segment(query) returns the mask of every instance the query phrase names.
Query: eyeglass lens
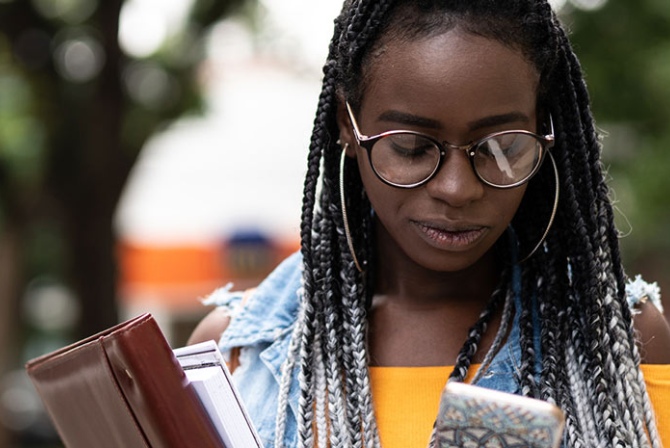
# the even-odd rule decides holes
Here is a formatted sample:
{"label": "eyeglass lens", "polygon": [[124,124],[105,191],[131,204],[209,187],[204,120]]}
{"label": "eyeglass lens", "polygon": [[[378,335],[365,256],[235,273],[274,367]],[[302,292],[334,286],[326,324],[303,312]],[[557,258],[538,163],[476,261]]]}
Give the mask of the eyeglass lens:
{"label": "eyeglass lens", "polygon": [[[432,176],[440,164],[440,147],[433,141],[421,135],[410,133],[397,133],[384,136],[375,143],[370,154],[372,166],[379,176],[390,183],[402,186],[409,186],[423,182]],[[541,159],[542,143],[535,137],[529,134],[513,132],[493,136],[477,144],[471,151],[474,150],[473,166],[478,176],[484,181],[496,186],[508,186],[524,180],[533,173]]]}

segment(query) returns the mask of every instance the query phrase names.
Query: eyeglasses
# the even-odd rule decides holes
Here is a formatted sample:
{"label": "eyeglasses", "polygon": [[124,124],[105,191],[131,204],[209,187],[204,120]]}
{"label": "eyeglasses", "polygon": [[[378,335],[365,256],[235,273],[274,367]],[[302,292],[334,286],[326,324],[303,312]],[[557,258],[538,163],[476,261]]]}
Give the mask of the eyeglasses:
{"label": "eyeglasses", "polygon": [[373,170],[380,180],[391,186],[408,189],[423,185],[433,178],[439,170],[445,158],[447,149],[462,150],[466,152],[474,172],[480,181],[492,187],[505,189],[520,186],[532,178],[539,169],[546,153],[553,145],[555,140],[553,122],[549,116],[550,134],[542,136],[525,130],[512,130],[493,133],[472,143],[462,146],[441,142],[426,134],[407,130],[395,130],[368,137],[361,133],[348,101],[346,106],[358,144],[366,150]]}

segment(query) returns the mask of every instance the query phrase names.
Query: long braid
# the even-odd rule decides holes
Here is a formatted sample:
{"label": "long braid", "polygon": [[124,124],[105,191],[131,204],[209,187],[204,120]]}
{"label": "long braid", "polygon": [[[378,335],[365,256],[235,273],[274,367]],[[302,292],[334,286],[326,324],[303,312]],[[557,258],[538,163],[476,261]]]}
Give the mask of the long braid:
{"label": "long braid", "polygon": [[[535,344],[535,328],[533,315],[537,313],[534,294],[538,278],[529,273],[531,266],[524,266],[522,277],[522,284],[521,307],[519,319],[520,333],[521,361],[518,371],[520,388],[522,395],[533,397],[539,396],[535,375],[535,369],[537,361],[537,356]],[[535,260],[528,260],[531,262]]]}
{"label": "long braid", "polygon": [[[598,255],[603,259],[603,264],[607,264],[602,272],[610,272],[614,278],[606,293],[605,297],[612,303],[605,308],[608,327],[613,331],[610,337],[613,342],[614,348],[611,353],[615,357],[610,367],[612,377],[614,378],[623,412],[630,412],[634,415],[644,414],[644,418],[625,419],[628,432],[633,432],[637,434],[639,440],[646,441],[646,431],[654,434],[656,430],[653,421],[650,417],[650,406],[645,387],[639,369],[639,357],[632,330],[632,321],[628,306],[620,301],[612,300],[613,296],[624,290],[624,275],[621,267],[620,256],[613,226],[607,224],[612,221],[612,210],[609,202],[604,199],[598,203],[600,207],[598,211],[600,235],[603,241],[602,246],[611,248],[611,250],[601,250]],[[600,186],[601,196],[606,197],[608,189],[602,181]],[[582,95],[587,96],[582,83]],[[652,436],[652,440],[658,440],[658,436]],[[634,357],[629,357],[632,351]],[[641,424],[646,421],[646,425]]]}
{"label": "long braid", "polygon": [[501,281],[499,285],[494,292],[491,299],[486,307],[481,313],[478,319],[475,323],[469,330],[466,340],[457,356],[454,368],[449,379],[456,381],[464,381],[470,367],[474,355],[477,351],[480,341],[488,326],[492,318],[505,300],[508,288],[510,274],[510,270],[506,269],[503,273]]}
{"label": "long braid", "polygon": [[[590,342],[591,360],[601,359],[601,364],[586,365],[587,375],[600,374],[599,369],[603,370],[602,378],[595,381],[603,387],[600,391],[596,385],[596,400],[603,398],[595,413],[597,418],[603,419],[601,429],[609,433],[606,444],[617,446],[647,446],[647,437],[640,423],[640,413],[645,414],[648,430],[654,433],[653,422],[648,421],[648,413],[641,409],[650,409],[648,398],[640,392],[645,388],[639,372],[635,342],[632,336],[630,314],[623,298],[624,278],[612,218],[611,207],[607,199],[607,189],[604,183],[598,156],[598,147],[591,116],[588,112],[588,97],[574,53],[568,52],[573,90],[573,104],[583,104],[569,113],[573,117],[578,113],[577,117],[582,126],[576,133],[585,137],[583,144],[592,149],[584,152],[588,160],[579,160],[566,168],[565,172],[571,172],[570,166],[590,167],[590,172],[579,172],[575,177],[590,183],[592,178],[596,187],[580,186],[582,191],[595,191],[597,198],[587,203],[591,208],[586,208],[589,231],[584,235],[593,235],[591,240],[585,238],[593,249],[586,251],[584,257],[572,257],[576,260],[587,261],[586,266],[574,266],[576,290],[593,292],[597,295],[580,293],[581,313],[586,304],[591,319],[586,328],[586,336]],[[622,372],[635,372],[638,377],[632,381],[622,381]],[[612,387],[618,392],[608,401]],[[587,288],[577,286],[582,281],[588,284]],[[620,428],[616,421],[622,421],[626,429]],[[570,202],[577,203],[577,195],[571,192],[574,197]],[[571,153],[582,153],[571,146]],[[568,190],[573,183],[567,180]],[[594,342],[602,341],[597,347]],[[592,297],[593,302],[585,304]],[[632,433],[636,435],[635,439],[631,439]],[[652,439],[659,440],[656,434]],[[591,327],[594,331],[588,332]]]}
{"label": "long braid", "polygon": [[[628,361],[624,354],[634,352],[633,364],[636,368],[639,364],[639,356],[632,329],[632,321],[629,308],[617,301],[611,300],[611,306],[618,309],[621,314],[613,313],[607,314],[610,322],[609,327],[616,333],[613,335],[615,347],[620,346],[622,350],[615,350],[614,354],[619,355],[617,361],[618,369],[611,374],[617,381],[617,388],[620,392],[622,402],[627,402],[629,410],[642,411],[644,419],[627,420],[628,432],[635,432],[640,440],[645,440],[647,430],[654,431],[655,426],[650,414],[651,408],[648,401],[639,398],[646,396],[646,389],[640,375],[639,369],[620,363]],[[599,205],[598,213],[600,234],[603,240],[603,246],[608,247],[610,251],[602,251],[603,262],[609,264],[604,272],[612,272],[616,283],[607,293],[606,297],[611,299],[617,291],[624,291],[625,276],[623,272],[619,248],[616,243],[618,236],[614,227],[608,224],[613,221],[613,215],[611,203],[604,199]],[[588,101],[588,93],[583,82],[576,83],[578,95]],[[609,189],[602,179],[599,186],[603,198],[607,197]],[[596,170],[601,168],[597,156],[593,151],[591,164]],[[592,122],[591,114],[582,114],[582,120],[588,123]],[[578,60],[572,55],[572,67],[578,67]],[[573,77],[578,78],[579,72],[573,69]],[[646,422],[646,429],[642,421]],[[607,306],[606,311],[611,309]]]}
{"label": "long braid", "polygon": [[[349,48],[349,59],[354,60],[365,46],[357,32],[370,29],[370,23],[379,24],[383,6],[359,1],[358,8],[350,14],[346,9],[336,22],[329,59],[324,69],[324,81],[316,116],[308,160],[308,171],[306,176],[301,235],[304,270],[303,279],[304,297],[291,345],[289,357],[284,367],[275,442],[277,446],[282,446],[285,432],[285,417],[291,372],[299,366],[300,393],[298,419],[298,434],[301,447],[314,444],[313,423],[316,419],[317,437],[321,444],[327,431],[330,446],[355,447],[371,447],[379,444],[371,396],[369,375],[367,369],[367,352],[365,336],[367,332],[365,303],[369,293],[365,290],[362,275],[357,272],[347,251],[343,249],[343,226],[337,202],[338,196],[334,158],[339,148],[335,143],[337,133],[334,119],[336,107],[336,83],[340,76],[335,54],[341,52],[343,44]],[[351,220],[366,212],[366,207],[353,202]],[[322,186],[317,208],[316,187],[320,177]],[[367,225],[354,237],[358,240],[369,240],[360,233]],[[319,391],[323,386],[324,377],[328,392]],[[319,410],[324,405],[328,410]]]}
{"label": "long braid", "polygon": [[508,289],[506,295],[501,317],[501,322],[497,333],[493,341],[478,370],[472,378],[471,383],[475,384],[483,377],[494,358],[503,344],[512,320],[513,316],[514,307],[513,303],[514,299],[512,290]]}
{"label": "long braid", "polygon": [[[341,429],[345,421],[343,412],[344,404],[339,367],[342,354],[342,345],[337,335],[337,330],[341,325],[341,317],[336,308],[336,295],[329,287],[332,282],[332,272],[325,267],[335,255],[331,252],[331,247],[326,241],[320,243],[318,252],[321,256],[318,264],[326,269],[326,276],[320,283],[320,291],[323,297],[323,313],[320,317],[323,321],[323,349],[325,353],[324,366],[326,381],[326,391],[318,391],[319,395],[324,392],[327,396],[327,407],[324,411],[325,415],[321,418],[326,419],[326,428],[319,427],[318,441],[320,446],[328,446],[322,445],[329,435],[332,448],[346,446],[347,440]],[[319,219],[323,229],[322,234],[332,235],[334,226],[329,219]]]}
{"label": "long braid", "polygon": [[[559,121],[564,126],[559,126],[557,139],[562,145],[558,156],[563,166],[564,180],[562,184],[565,200],[565,207],[573,217],[575,232],[568,235],[570,248],[585,247],[571,258],[573,265],[572,286],[569,297],[579,303],[569,309],[574,315],[570,317],[582,323],[571,334],[580,365],[574,372],[584,372],[597,405],[593,406],[593,418],[599,431],[606,431],[605,418],[608,397],[603,376],[600,331],[602,327],[600,314],[597,310],[602,306],[602,298],[597,281],[599,274],[594,258],[597,247],[591,239],[593,229],[589,227],[591,211],[589,206],[578,199],[581,191],[594,191],[580,182],[587,182],[590,177],[585,167],[588,163],[584,151],[566,147],[568,142],[583,149],[585,144],[582,134],[576,100],[570,93],[573,88],[569,72],[558,76],[563,82],[560,98]],[[565,57],[561,67],[566,67],[567,61]],[[609,433],[609,439],[616,438],[615,434]],[[576,296],[574,291],[581,291]]]}
{"label": "long braid", "polygon": [[[342,267],[341,276],[342,307],[346,312],[343,338],[348,349],[345,353],[345,366],[349,367],[345,380],[348,392],[346,397],[349,432],[353,447],[359,448],[379,446],[379,442],[372,400],[371,385],[368,368],[367,333],[367,298],[370,293],[365,290],[366,284],[363,274],[357,272],[352,259]],[[349,61],[353,61],[360,57],[360,51],[366,41],[380,23],[380,17],[392,2],[375,2],[366,14],[363,2],[352,14],[351,24],[347,29],[349,39],[353,39],[348,48]],[[355,192],[362,190],[359,177],[354,177],[347,190],[352,193],[349,219],[362,224],[369,220],[369,207],[357,200]],[[365,234],[360,230],[369,229],[369,225],[360,227],[354,236],[356,247],[364,247]],[[346,243],[344,232],[340,231],[340,247],[344,247]],[[364,265],[372,265],[364,257]],[[365,257],[371,254],[363,252],[361,255]],[[360,45],[354,44],[361,41]]]}
{"label": "long braid", "polygon": [[[553,150],[557,157],[557,162],[563,174],[561,187],[562,193],[562,205],[559,209],[572,208],[571,213],[576,223],[576,227],[584,237],[579,239],[574,243],[570,243],[570,247],[583,247],[583,241],[586,240],[587,248],[586,253],[589,253],[590,242],[587,236],[589,232],[582,210],[578,206],[579,202],[576,198],[577,194],[570,170],[565,168],[573,165],[568,158],[571,153],[580,152],[571,147],[568,151],[566,142],[570,142],[579,141],[580,137],[579,132],[574,131],[569,135],[562,125],[574,111],[562,111],[567,106],[564,100],[554,107],[552,111],[555,121],[557,136],[557,146]],[[543,277],[540,270],[536,269],[528,269],[524,271],[526,275],[534,278],[538,281],[546,281],[546,290],[550,290],[554,289],[553,283],[558,283],[559,287],[565,281],[565,277],[559,278]],[[561,379],[560,381],[564,381],[564,375],[560,374],[560,368],[557,366],[547,366],[547,363],[554,362],[559,362],[559,358],[554,355],[554,358],[544,358],[544,362],[543,375],[552,370],[556,371],[555,375],[560,375]],[[580,329],[573,333],[572,339],[584,348],[585,343],[580,341],[590,340],[595,336],[591,335],[584,335],[581,328],[589,326],[581,324]],[[555,351],[556,339],[552,338],[551,342],[546,339],[548,333],[543,329],[543,345],[542,343],[543,354],[548,351]],[[520,318],[523,329],[528,326],[528,321],[530,316],[527,313]],[[521,366],[526,366],[526,371],[532,365],[533,359],[527,359]],[[524,350],[524,355],[528,358],[532,356],[532,351]],[[584,317],[578,314],[571,318],[580,320]],[[576,256],[578,264],[581,261],[582,253]],[[559,397],[559,402],[566,401],[566,396]],[[592,280],[594,276],[586,275],[585,277]],[[579,443],[579,438],[574,438],[574,443]],[[595,284],[591,284],[587,289],[595,287]],[[558,78],[564,79],[566,77],[554,75]],[[576,175],[573,177],[581,179],[581,175]],[[542,255],[541,253],[536,255],[539,260]],[[543,304],[545,299],[552,300],[542,296]],[[585,165],[577,162],[576,166]],[[527,298],[528,291],[523,292]],[[526,221],[526,215],[523,215],[523,220]],[[532,346],[526,342],[527,348]],[[527,289],[530,283],[526,281]],[[559,219],[556,226],[562,221]],[[552,252],[551,257],[556,256]],[[556,387],[555,383],[550,387]],[[583,211],[588,213],[588,209]],[[525,374],[527,379],[529,374]],[[567,102],[570,103],[574,105],[574,102]],[[584,147],[583,143],[579,146]],[[544,260],[537,263],[543,263]],[[585,359],[591,359],[590,356]],[[544,319],[543,324],[547,321]]]}
{"label": "long braid", "polygon": [[[303,296],[282,375],[276,430],[276,447],[283,447],[291,379],[297,369],[300,384],[298,418],[299,446],[372,448],[379,445],[368,372],[367,309],[371,296],[375,269],[372,209],[365,196],[355,163],[347,159],[345,189],[341,193],[338,186],[340,145],[336,117],[338,101],[344,97],[357,109],[368,82],[366,68],[375,59],[367,57],[387,39],[410,39],[445,32],[457,24],[470,31],[520,48],[541,74],[538,110],[552,114],[556,133],[556,146],[552,149],[560,175],[561,198],[555,223],[543,247],[521,267],[520,309],[516,310],[521,332],[521,358],[519,382],[521,393],[554,402],[564,410],[567,419],[566,438],[570,447],[611,446],[660,446],[659,436],[639,365],[640,359],[633,332],[631,315],[624,297],[625,279],[607,188],[600,163],[600,148],[579,63],[557,18],[546,1],[513,0],[506,2],[467,0],[345,0],[341,15],[336,19],[310,144],[304,190],[301,231],[303,263]],[[546,199],[554,187],[551,171],[543,168],[530,184],[514,222],[521,252],[535,243],[542,232],[551,206]],[[455,363],[452,379],[463,380],[491,318],[504,302],[502,330],[511,318],[512,269],[505,269],[491,300],[471,329]],[[348,250],[339,195],[344,194],[357,257],[366,271],[359,273]],[[502,339],[497,334],[492,350],[499,348]],[[540,322],[538,351],[536,321]]]}
{"label": "long braid", "polygon": [[[537,295],[542,298],[539,307],[540,316],[542,323],[541,333],[542,347],[542,367],[540,387],[541,398],[557,405],[563,409],[566,415],[568,432],[567,438],[571,447],[580,448],[586,446],[581,433],[595,433],[595,426],[592,419],[587,419],[582,411],[588,407],[585,391],[572,393],[570,386],[570,377],[575,374],[575,366],[574,357],[569,355],[568,350],[561,341],[561,335],[565,334],[572,324],[567,317],[568,313],[565,309],[563,298],[567,292],[570,280],[566,274],[567,269],[565,256],[547,256],[547,254],[560,254],[564,252],[562,243],[554,236],[547,239],[547,252],[543,255],[545,273],[538,282]],[[581,425],[589,426],[586,430]],[[567,370],[561,366],[568,366]]]}
{"label": "long braid", "polygon": [[[570,260],[571,268],[568,288],[563,299],[559,298],[559,307],[564,309],[566,320],[572,324],[559,329],[568,342],[562,360],[567,369],[560,369],[558,375],[566,378],[569,387],[559,392],[558,403],[566,414],[566,429],[570,446],[584,446],[598,443],[592,439],[597,432],[594,411],[589,398],[589,391],[593,390],[592,379],[583,375],[580,358],[586,350],[586,340],[582,330],[585,325],[581,314],[579,301],[574,296],[576,270],[579,263],[579,255]],[[561,212],[556,223],[566,225],[570,218],[575,228],[581,228],[581,214],[573,205],[577,202],[572,173],[568,168],[570,164],[568,144],[564,143],[564,147],[555,152],[555,157],[560,170],[563,174]],[[557,132],[556,138],[559,145],[568,141],[567,136],[557,124],[566,121],[571,113],[564,110],[563,101],[559,101],[552,112],[556,118]],[[567,235],[568,240],[561,243],[573,248],[582,241],[571,233]],[[543,342],[543,349],[550,341]],[[561,283],[559,279],[555,279],[553,283]],[[553,285],[547,285],[548,290]]]}
{"label": "long braid", "polygon": [[275,445],[282,448],[284,445],[283,441],[286,428],[286,419],[288,412],[288,399],[292,375],[296,362],[299,358],[300,351],[299,336],[305,321],[302,309],[298,312],[298,319],[293,331],[287,355],[287,359],[281,368],[281,382],[278,397],[277,414],[275,426]]}
{"label": "long braid", "polygon": [[[533,265],[537,274],[536,289],[539,316],[542,323],[540,336],[542,355],[542,366],[539,389],[540,397],[555,404],[567,404],[571,408],[568,379],[561,367],[565,352],[562,348],[561,336],[565,327],[568,323],[562,301],[570,281],[567,271],[567,257],[556,231],[546,237],[545,250],[537,252]],[[541,83],[549,84],[547,79],[557,63],[554,49],[558,48],[562,33],[555,16],[548,2],[538,2],[537,9],[538,22],[546,24],[540,28],[547,28],[548,55],[542,75]],[[545,188],[530,188],[538,197],[529,203],[542,203],[541,192],[548,188],[561,189],[561,185],[550,185],[554,183],[540,174],[539,179],[534,179],[531,183],[538,183],[543,181]],[[559,211],[556,221],[556,228],[564,228],[566,221],[565,215]],[[541,87],[541,94],[546,95],[549,87]],[[537,213],[525,213],[521,218],[525,219]],[[550,110],[554,115],[556,110]],[[568,418],[573,418],[569,413]],[[575,440],[577,447],[579,442]]]}
{"label": "long braid", "polygon": [[[312,310],[311,314],[305,313],[305,318],[311,316],[310,321],[306,322],[301,333],[301,348],[300,357],[302,361],[299,372],[300,383],[302,387],[299,402],[298,429],[299,436],[305,446],[312,445],[314,424],[315,419],[319,431],[318,438],[323,439],[328,432],[325,422],[325,410],[323,415],[318,415],[318,406],[321,402],[325,405],[325,390],[316,388],[321,376],[325,378],[327,369],[324,365],[325,361],[322,354],[321,338],[324,333],[328,335],[328,320],[335,319],[337,315],[328,315],[333,309],[333,303],[330,285],[332,285],[332,270],[328,268],[331,258],[330,252],[331,246],[324,240],[317,240],[315,255],[315,268],[322,273],[315,282],[312,301],[305,304],[305,310]],[[330,218],[326,209],[317,211],[314,227],[315,233],[332,237],[335,232],[335,226]],[[340,350],[336,345],[334,353],[337,354]],[[330,348],[332,341],[326,341]],[[317,414],[314,418],[315,403]]]}

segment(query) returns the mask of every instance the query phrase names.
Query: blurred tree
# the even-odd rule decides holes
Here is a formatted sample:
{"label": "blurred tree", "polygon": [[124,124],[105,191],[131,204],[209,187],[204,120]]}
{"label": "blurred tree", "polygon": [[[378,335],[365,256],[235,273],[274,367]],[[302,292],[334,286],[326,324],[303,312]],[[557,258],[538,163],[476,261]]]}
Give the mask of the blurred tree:
{"label": "blurred tree", "polygon": [[20,299],[32,279],[42,276],[54,278],[71,290],[77,300],[81,314],[73,339],[89,335],[117,323],[116,295],[115,238],[112,220],[124,183],[145,141],[166,123],[186,113],[200,111],[201,104],[196,72],[204,54],[203,41],[209,28],[227,14],[240,11],[254,0],[194,0],[184,29],[150,56],[139,58],[124,54],[119,44],[119,22],[124,0],[5,0],[0,2],[0,190],[0,377],[18,361],[20,342],[18,317]]}
{"label": "blurred tree", "polygon": [[[584,68],[597,122],[605,135],[603,157],[611,179],[614,197],[620,210],[617,217],[622,234],[622,249],[629,273],[639,272],[650,281],[658,281],[664,291],[670,290],[670,221],[670,148],[670,2],[663,0],[571,0],[563,11],[565,21],[571,30],[571,39]],[[670,316],[670,302],[666,302],[666,315]],[[595,10],[585,10],[584,6],[597,6]]]}

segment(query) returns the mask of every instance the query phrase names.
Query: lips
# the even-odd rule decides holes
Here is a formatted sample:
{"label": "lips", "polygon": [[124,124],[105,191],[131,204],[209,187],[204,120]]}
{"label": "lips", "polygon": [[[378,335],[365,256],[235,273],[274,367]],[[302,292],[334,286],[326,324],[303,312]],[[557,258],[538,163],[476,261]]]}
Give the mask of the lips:
{"label": "lips", "polygon": [[487,227],[478,225],[468,224],[441,224],[413,221],[413,223],[419,231],[420,236],[433,246],[443,249],[465,249],[479,241],[486,232]]}

